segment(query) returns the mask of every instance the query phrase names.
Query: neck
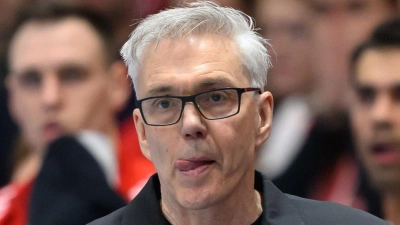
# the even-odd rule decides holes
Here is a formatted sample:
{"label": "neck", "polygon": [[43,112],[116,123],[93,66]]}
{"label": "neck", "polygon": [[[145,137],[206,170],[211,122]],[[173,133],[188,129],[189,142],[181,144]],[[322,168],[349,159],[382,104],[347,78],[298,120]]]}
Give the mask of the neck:
{"label": "neck", "polygon": [[41,151],[30,151],[24,157],[20,159],[14,167],[12,174],[12,179],[11,177],[12,182],[17,183],[23,184],[29,182],[36,177],[42,163],[43,157]]}
{"label": "neck", "polygon": [[388,192],[390,193],[385,193],[381,196],[383,196],[382,200],[383,214],[384,218],[392,224],[395,225],[400,225],[400,216],[399,211],[400,213],[400,192]]}
{"label": "neck", "polygon": [[174,225],[224,225],[228,224],[233,225],[249,225],[256,221],[263,211],[262,206],[262,198],[259,192],[252,188],[247,191],[236,195],[237,191],[230,195],[235,197],[228,200],[224,200],[210,207],[203,209],[185,209],[177,210],[178,207],[171,206],[163,198],[161,201],[162,212],[170,223]]}

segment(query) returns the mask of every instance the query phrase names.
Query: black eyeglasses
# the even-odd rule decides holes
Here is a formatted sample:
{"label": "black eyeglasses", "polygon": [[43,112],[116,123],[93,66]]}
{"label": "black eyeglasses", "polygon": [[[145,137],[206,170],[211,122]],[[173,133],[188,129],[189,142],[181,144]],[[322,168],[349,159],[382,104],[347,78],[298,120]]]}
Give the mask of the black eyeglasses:
{"label": "black eyeglasses", "polygon": [[145,98],[137,101],[137,104],[145,123],[152,126],[166,126],[176,124],[180,119],[182,115],[184,107],[187,102],[193,102],[196,108],[203,117],[209,120],[217,120],[227,118],[238,114],[240,110],[241,95],[245,92],[257,91],[260,95],[262,91],[258,88],[221,88],[196,94],[189,96],[158,96]]}

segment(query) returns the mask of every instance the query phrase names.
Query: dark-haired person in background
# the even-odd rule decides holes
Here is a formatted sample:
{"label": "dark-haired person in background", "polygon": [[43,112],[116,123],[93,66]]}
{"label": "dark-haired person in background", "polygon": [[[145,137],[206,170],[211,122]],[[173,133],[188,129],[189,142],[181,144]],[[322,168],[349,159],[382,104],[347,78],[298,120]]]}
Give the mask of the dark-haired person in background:
{"label": "dark-haired person in background", "polygon": [[[313,76],[313,84],[310,101],[311,110],[315,116],[309,132],[309,136],[302,149],[287,170],[274,180],[274,184],[285,192],[299,196],[320,200],[331,201],[364,209],[364,205],[358,201],[357,184],[358,172],[357,163],[354,156],[348,111],[349,93],[350,87],[348,79],[349,71],[349,63],[352,51],[356,46],[366,40],[375,27],[393,16],[396,12],[396,0],[303,0],[304,4],[311,10],[310,41],[311,72]],[[289,125],[286,129],[292,129]]]}
{"label": "dark-haired person in background", "polygon": [[[400,19],[396,18],[381,25],[376,29],[369,40],[356,49],[351,62],[352,73],[351,78],[351,85],[353,93],[352,103],[350,107],[353,131],[355,139],[358,154],[366,173],[369,183],[380,195],[378,202],[374,202],[371,206],[381,205],[380,212],[382,217],[389,221],[394,225],[400,225],[400,104]],[[367,194],[365,197],[369,201],[371,196]]]}
{"label": "dark-haired person in background", "polygon": [[[83,224],[123,205],[138,192],[154,169],[150,162],[140,154],[135,132],[131,120],[119,125],[115,116],[125,105],[130,93],[129,83],[126,77],[126,69],[121,61],[115,59],[110,46],[112,33],[107,21],[97,14],[87,9],[55,4],[38,4],[21,9],[12,37],[8,57],[10,71],[5,83],[9,93],[9,106],[11,114],[21,130],[19,150],[25,153],[13,170],[12,182],[0,190],[0,225],[27,224],[27,217],[30,216],[30,224]],[[100,196],[108,201],[99,201]],[[51,141],[50,150],[46,151]]]}
{"label": "dark-haired person in background", "polygon": [[15,11],[22,5],[32,0],[4,0],[1,2],[0,13],[0,187],[4,186],[9,182],[10,178],[10,172],[12,164],[10,163],[10,159],[12,151],[12,146],[14,139],[17,134],[17,128],[15,124],[12,120],[9,114],[7,107],[7,93],[4,84],[4,78],[7,73],[6,53],[8,44],[9,35],[9,31],[14,21]]}

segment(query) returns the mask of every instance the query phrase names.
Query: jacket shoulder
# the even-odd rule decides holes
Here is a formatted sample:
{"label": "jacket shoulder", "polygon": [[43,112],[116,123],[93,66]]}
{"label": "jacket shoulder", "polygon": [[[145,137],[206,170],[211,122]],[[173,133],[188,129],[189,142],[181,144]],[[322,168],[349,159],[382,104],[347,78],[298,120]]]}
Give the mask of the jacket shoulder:
{"label": "jacket shoulder", "polygon": [[123,207],[113,212],[108,215],[93,221],[86,225],[110,225],[110,224],[114,225],[118,225],[122,224],[122,220],[123,214],[125,207]]}
{"label": "jacket shoulder", "polygon": [[287,195],[291,202],[297,209],[306,223],[310,225],[318,225],[323,224],[327,225],[336,224],[352,224],[375,225],[389,225],[389,223],[375,216],[364,211],[360,210],[347,206],[336,203],[330,202],[319,201],[297,197],[298,196]]}

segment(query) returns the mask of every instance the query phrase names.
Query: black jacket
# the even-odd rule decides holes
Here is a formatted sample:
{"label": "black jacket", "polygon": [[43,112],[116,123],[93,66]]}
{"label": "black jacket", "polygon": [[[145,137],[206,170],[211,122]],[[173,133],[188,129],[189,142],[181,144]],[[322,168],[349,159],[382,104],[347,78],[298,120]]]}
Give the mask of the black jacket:
{"label": "black jacket", "polygon": [[29,214],[29,225],[81,225],[89,222],[106,215],[127,204],[108,184],[103,171],[94,157],[88,151],[76,138],[67,136],[57,140],[50,145],[39,174],[35,182],[31,196]]}
{"label": "black jacket", "polygon": [[[335,203],[315,201],[284,194],[280,191],[265,177],[260,172],[255,172],[255,189],[259,191],[263,194],[263,224],[274,225],[335,225],[353,225],[357,224],[368,225],[378,225],[389,224],[380,219],[365,212]],[[90,223],[89,225],[130,225],[134,224],[147,225],[168,225],[170,224],[163,215],[159,203],[161,197],[159,180],[157,175],[153,175],[140,193],[131,203],[107,216]]]}

